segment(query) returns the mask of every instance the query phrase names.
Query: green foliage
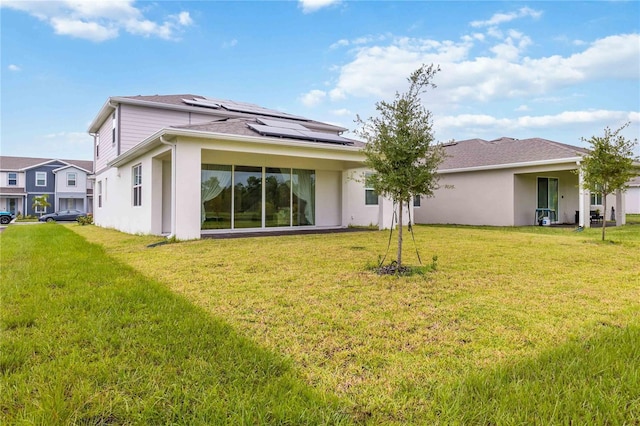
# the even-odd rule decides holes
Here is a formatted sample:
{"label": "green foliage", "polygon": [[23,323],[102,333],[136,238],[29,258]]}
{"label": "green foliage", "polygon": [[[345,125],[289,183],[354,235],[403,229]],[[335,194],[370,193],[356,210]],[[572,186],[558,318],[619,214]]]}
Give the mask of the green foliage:
{"label": "green foliage", "polygon": [[34,210],[39,209],[47,208],[51,205],[48,201],[48,194],[44,194],[40,196],[35,196],[33,199],[32,207]]}
{"label": "green foliage", "polygon": [[[633,149],[638,143],[637,139],[631,140],[625,138],[621,133],[630,123],[628,123],[613,131],[607,126],[604,131],[604,136],[593,136],[589,139],[582,138],[583,141],[588,142],[591,146],[589,154],[585,155],[582,160],[579,171],[583,178],[583,188],[592,192],[602,194],[605,215],[607,211],[606,199],[607,195],[626,189],[629,181],[638,174],[638,169],[634,167],[634,161],[638,161],[638,157],[634,157]],[[605,239],[606,220],[602,220],[602,240]]]}
{"label": "green foliage", "polygon": [[430,197],[438,187],[437,169],[444,159],[444,148],[440,145],[434,145],[431,112],[422,105],[421,97],[428,87],[435,88],[432,78],[439,71],[439,67],[423,65],[408,77],[410,86],[407,92],[401,93],[396,92],[393,102],[381,101],[376,103],[377,117],[372,117],[365,121],[358,116],[356,121],[361,127],[355,132],[367,142],[363,150],[366,157],[365,166],[375,173],[366,177],[368,186],[373,188],[378,194],[389,197],[397,203],[399,223],[397,259],[398,267],[402,269],[402,207],[409,204],[414,196],[420,195]]}
{"label": "green foliage", "polygon": [[414,195],[431,196],[438,187],[437,169],[445,157],[442,146],[433,144],[433,138],[431,112],[422,105],[421,96],[428,87],[435,87],[431,80],[439,68],[424,65],[409,76],[410,88],[406,93],[396,93],[394,102],[380,101],[376,105],[379,116],[369,118],[366,122],[358,116],[356,121],[361,127],[355,132],[365,140],[366,167],[376,172],[367,178],[367,183],[380,195],[391,197],[394,201],[408,203]]}
{"label": "green foliage", "polygon": [[79,224],[83,226],[85,225],[89,225],[93,224],[93,215],[91,214],[89,214],[85,216],[79,216],[76,220]]}

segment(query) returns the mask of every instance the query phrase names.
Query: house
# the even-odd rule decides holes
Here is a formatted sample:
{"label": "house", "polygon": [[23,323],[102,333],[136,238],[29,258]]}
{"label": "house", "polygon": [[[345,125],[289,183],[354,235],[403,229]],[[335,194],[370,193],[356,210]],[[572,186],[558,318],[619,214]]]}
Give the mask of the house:
{"label": "house", "polygon": [[[92,184],[89,178],[93,168],[93,162],[81,160],[65,160],[41,158],[0,156],[0,209],[9,211],[15,214],[38,215],[62,209],[76,209],[86,212],[91,212],[93,205],[93,191]],[[37,211],[33,206],[33,197],[47,195],[50,206]]]}
{"label": "house", "polygon": [[87,130],[94,138],[95,201],[94,220],[97,225],[114,228],[125,232],[174,236],[179,239],[195,239],[209,233],[278,230],[284,231],[305,228],[339,228],[351,225],[391,224],[392,204],[375,194],[362,183],[364,174],[362,143],[342,136],[346,128],[251,104],[188,94],[169,95],[109,97]]}
{"label": "house", "polygon": [[626,214],[640,214],[640,176],[637,176],[628,183],[629,187],[625,193],[626,203]]}
{"label": "house", "polygon": [[[431,224],[455,224],[509,226],[521,226],[545,223],[559,223],[589,226],[591,213],[603,208],[601,194],[592,194],[581,188],[581,177],[577,171],[583,155],[587,154],[587,149],[538,138],[518,139],[504,137],[490,141],[475,139],[465,140],[444,144],[447,157],[439,169],[440,187],[431,198],[423,198],[415,212],[416,223]],[[608,196],[606,208],[614,207],[616,224],[625,224],[624,197],[619,193]],[[601,215],[609,219],[609,215],[602,211]]]}

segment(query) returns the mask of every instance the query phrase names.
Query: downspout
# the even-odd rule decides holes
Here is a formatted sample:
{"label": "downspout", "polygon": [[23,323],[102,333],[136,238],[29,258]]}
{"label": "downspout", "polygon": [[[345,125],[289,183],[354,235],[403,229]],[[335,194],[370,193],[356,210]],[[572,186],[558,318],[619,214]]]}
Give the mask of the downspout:
{"label": "downspout", "polygon": [[171,162],[171,230],[170,235],[166,238],[170,239],[176,236],[176,172],[177,168],[176,161],[176,144],[168,141],[161,134],[160,139],[160,143],[170,146],[172,151]]}

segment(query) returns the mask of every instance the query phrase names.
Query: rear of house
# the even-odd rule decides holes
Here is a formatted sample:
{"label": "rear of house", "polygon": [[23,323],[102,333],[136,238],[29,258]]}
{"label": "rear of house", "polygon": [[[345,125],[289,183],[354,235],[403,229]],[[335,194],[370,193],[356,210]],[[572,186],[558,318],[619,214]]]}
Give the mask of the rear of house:
{"label": "rear of house", "polygon": [[361,142],[343,137],[341,127],[250,104],[186,94],[158,96],[112,97],[107,101],[89,128],[95,142],[95,198],[94,219],[96,224],[126,232],[175,236],[180,239],[195,239],[206,233],[272,230],[292,230],[304,228],[329,228],[386,223],[385,216],[391,217],[390,203],[378,197],[368,197],[363,183],[364,169]]}
{"label": "rear of house", "polygon": [[[591,194],[581,188],[581,178],[578,172],[581,157],[587,153],[586,149],[538,138],[527,139],[502,138],[491,141],[476,139],[459,141],[444,145],[447,157],[439,169],[441,189],[436,191],[433,198],[421,199],[421,206],[415,213],[417,223],[507,226],[521,226],[542,224],[572,224],[590,227],[592,211],[603,208],[601,194]],[[624,197],[616,193],[607,200],[617,213],[615,219],[617,224],[624,224]]]}

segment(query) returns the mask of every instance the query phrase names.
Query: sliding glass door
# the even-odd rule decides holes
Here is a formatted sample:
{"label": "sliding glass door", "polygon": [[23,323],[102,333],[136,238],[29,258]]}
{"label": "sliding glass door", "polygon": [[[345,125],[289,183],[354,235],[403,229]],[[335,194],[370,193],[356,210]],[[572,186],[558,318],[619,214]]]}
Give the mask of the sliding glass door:
{"label": "sliding glass door", "polygon": [[551,222],[558,222],[558,192],[559,186],[557,178],[538,177],[537,182],[538,186],[537,193],[537,206],[538,210],[542,216],[548,216]]}
{"label": "sliding glass door", "polygon": [[306,226],[315,225],[315,170],[250,166],[238,166],[203,164],[201,174],[201,229],[233,229],[275,227]]}

